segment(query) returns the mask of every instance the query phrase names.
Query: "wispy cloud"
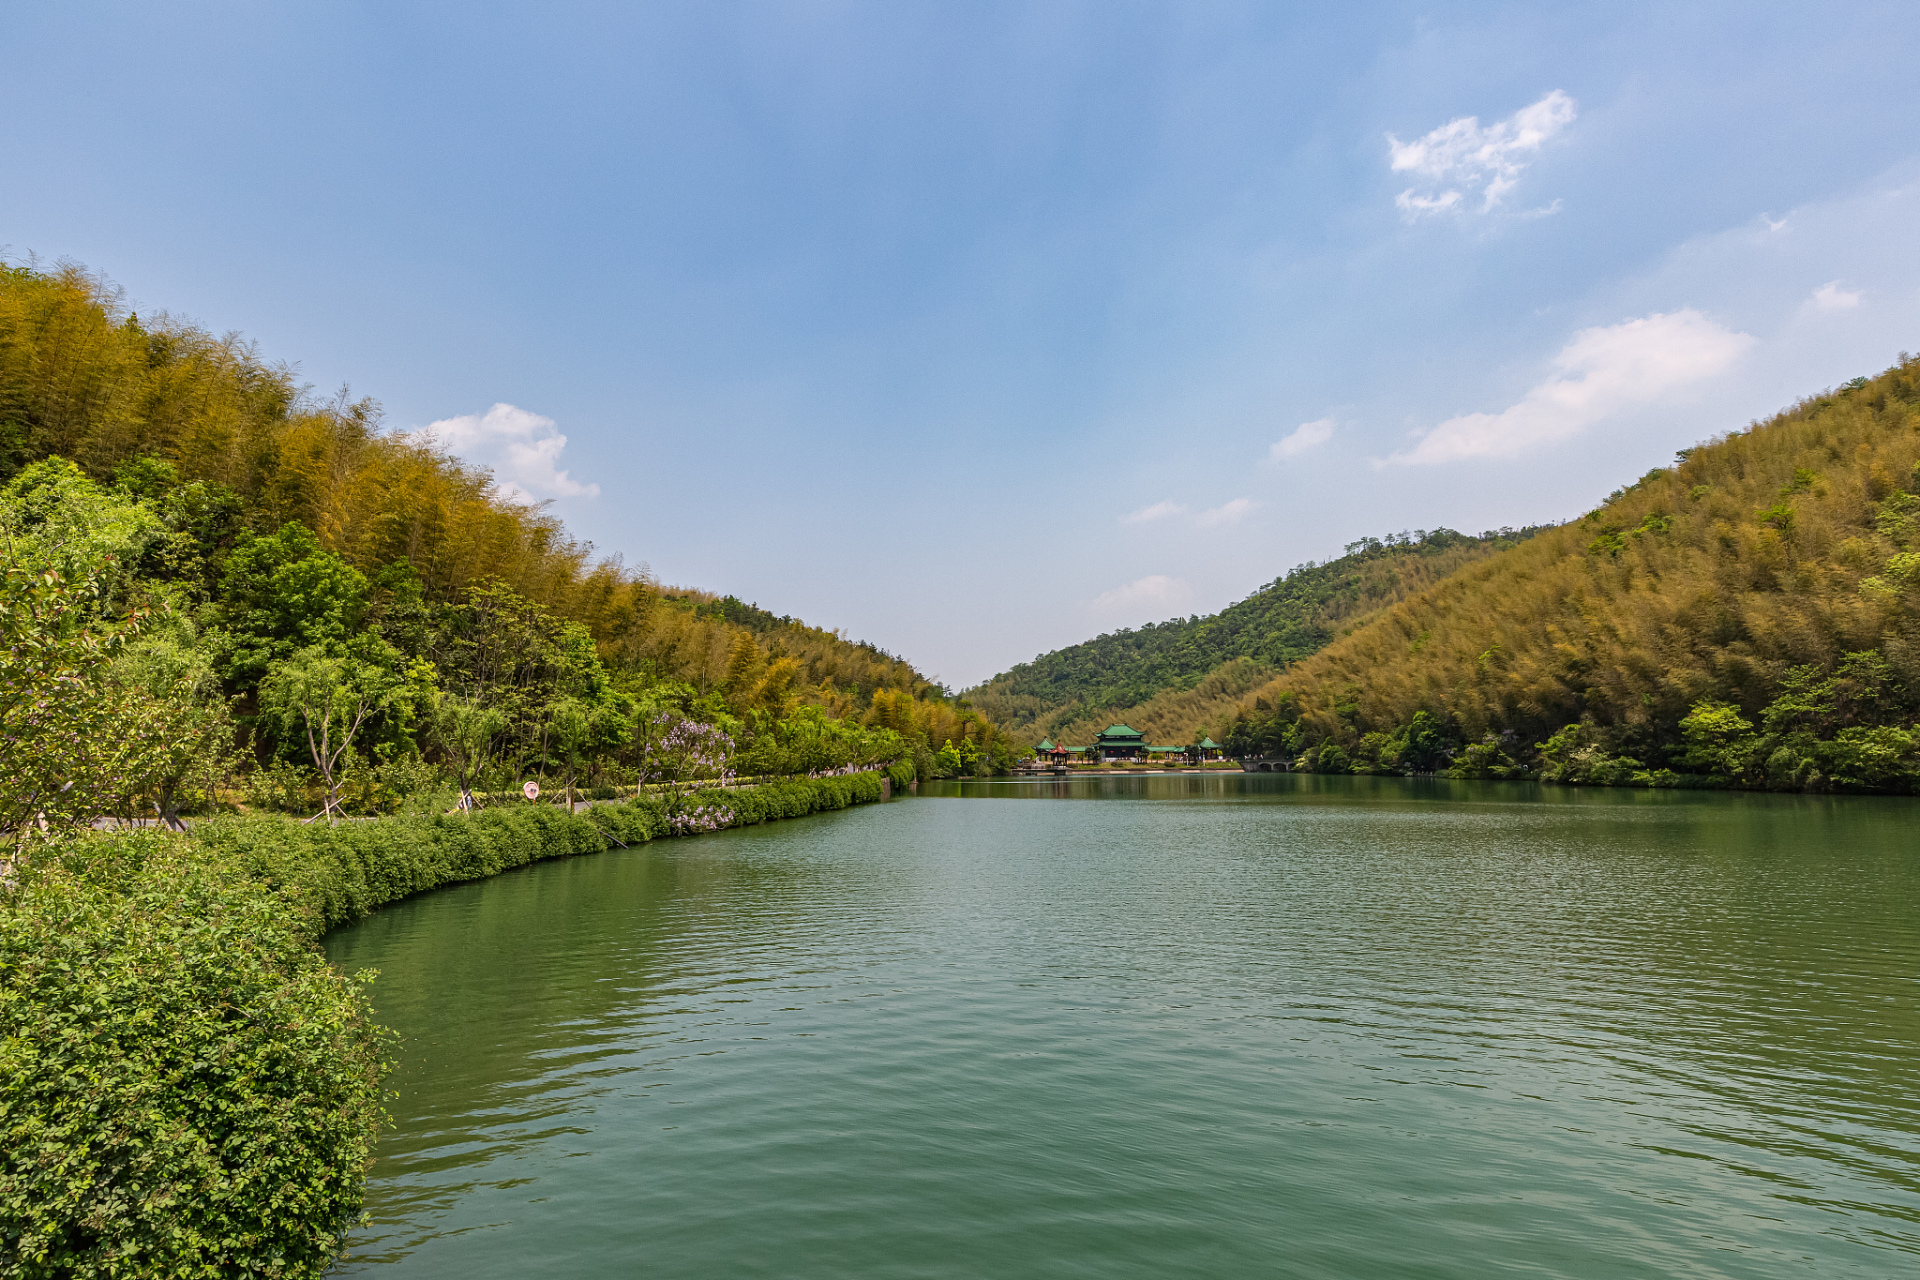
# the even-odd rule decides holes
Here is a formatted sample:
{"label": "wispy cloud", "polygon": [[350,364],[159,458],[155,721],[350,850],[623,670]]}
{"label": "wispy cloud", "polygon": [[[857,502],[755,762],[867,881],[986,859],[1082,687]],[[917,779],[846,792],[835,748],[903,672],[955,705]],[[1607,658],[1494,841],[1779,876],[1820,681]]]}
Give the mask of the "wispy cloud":
{"label": "wispy cloud", "polygon": [[1214,527],[1228,525],[1237,523],[1252,510],[1255,505],[1250,498],[1242,497],[1228,501],[1219,507],[1198,513],[1195,517],[1195,522],[1204,527]]}
{"label": "wispy cloud", "polygon": [[432,422],[419,433],[432,439],[437,445],[467,461],[490,468],[503,495],[526,503],[554,497],[596,497],[600,493],[598,484],[576,482],[557,465],[568,439],[552,419],[503,403],[496,403],[483,415],[464,415]]}
{"label": "wispy cloud", "polygon": [[1409,219],[1413,220],[1425,215],[1441,213],[1459,207],[1465,199],[1459,190],[1449,190],[1440,195],[1434,196],[1417,195],[1410,187],[1396,196],[1396,204]]}
{"label": "wispy cloud", "polygon": [[1553,362],[1560,373],[1534,386],[1520,402],[1501,412],[1463,415],[1441,423],[1411,448],[1386,460],[1398,464],[1432,464],[1467,458],[1511,456],[1539,444],[1569,436],[1617,412],[1649,403],[1728,370],[1754,343],[1752,336],[1726,329],[1692,308],[1579,331]]}
{"label": "wispy cloud", "polygon": [[1094,605],[1101,610],[1139,609],[1150,606],[1169,607],[1184,603],[1190,596],[1190,588],[1184,580],[1166,575],[1149,575],[1096,596]]}
{"label": "wispy cloud", "polygon": [[[1504,120],[1483,128],[1475,116],[1457,118],[1408,143],[1387,134],[1392,172],[1408,172],[1426,180],[1426,187],[1411,186],[1396,196],[1396,204],[1409,221],[1467,206],[1467,192],[1479,191],[1483,213],[1500,205],[1534,155],[1577,117],[1577,103],[1564,92],[1556,90]],[[1558,210],[1558,203],[1528,214],[1539,217]]]}
{"label": "wispy cloud", "polygon": [[[1218,507],[1191,513],[1191,522],[1204,528],[1236,523],[1256,506],[1250,498],[1242,497],[1227,502]],[[1190,514],[1186,505],[1166,499],[1120,517],[1123,524],[1142,524]]]}
{"label": "wispy cloud", "polygon": [[1301,424],[1292,432],[1270,446],[1269,459],[1277,461],[1292,457],[1325,443],[1332,435],[1335,426],[1333,418],[1323,418]]}
{"label": "wispy cloud", "polygon": [[1820,286],[1814,290],[1809,301],[1817,309],[1823,311],[1836,311],[1852,309],[1859,305],[1863,296],[1861,291],[1845,289],[1837,279]]}
{"label": "wispy cloud", "polygon": [[1121,522],[1131,524],[1146,523],[1186,512],[1186,506],[1168,500],[1155,503],[1122,517]]}

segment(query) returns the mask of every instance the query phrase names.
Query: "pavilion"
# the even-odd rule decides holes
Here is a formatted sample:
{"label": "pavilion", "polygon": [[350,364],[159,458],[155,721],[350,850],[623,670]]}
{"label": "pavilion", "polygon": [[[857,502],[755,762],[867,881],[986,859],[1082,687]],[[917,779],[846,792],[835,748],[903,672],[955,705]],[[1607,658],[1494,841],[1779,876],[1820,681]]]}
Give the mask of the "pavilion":
{"label": "pavilion", "polygon": [[1098,758],[1103,761],[1116,760],[1145,759],[1152,749],[1146,745],[1143,733],[1124,724],[1113,724],[1096,736],[1093,746]]}
{"label": "pavilion", "polygon": [[1049,738],[1043,739],[1035,748],[1035,761],[1055,765],[1065,765],[1074,757],[1089,756],[1098,762],[1121,761],[1140,761],[1167,764],[1195,764],[1223,758],[1223,749],[1209,736],[1205,736],[1196,744],[1184,746],[1154,746],[1146,743],[1144,733],[1124,724],[1115,723],[1099,733],[1090,747],[1081,748],[1056,744]]}

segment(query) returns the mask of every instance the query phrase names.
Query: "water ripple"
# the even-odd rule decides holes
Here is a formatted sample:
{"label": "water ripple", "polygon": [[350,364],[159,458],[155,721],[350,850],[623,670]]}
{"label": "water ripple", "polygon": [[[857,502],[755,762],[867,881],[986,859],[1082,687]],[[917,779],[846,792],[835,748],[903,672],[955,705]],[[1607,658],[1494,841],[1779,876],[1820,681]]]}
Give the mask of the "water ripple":
{"label": "water ripple", "polygon": [[945,796],[535,867],[401,904],[329,940],[338,963],[381,969],[376,1002],[403,1037],[395,1120],[372,1182],[372,1219],[343,1272],[417,1276],[851,1276],[1750,1277],[1907,1274],[1920,1255],[1920,872],[1907,801],[1560,791],[1508,785],[1226,775],[1103,783],[953,786]]}

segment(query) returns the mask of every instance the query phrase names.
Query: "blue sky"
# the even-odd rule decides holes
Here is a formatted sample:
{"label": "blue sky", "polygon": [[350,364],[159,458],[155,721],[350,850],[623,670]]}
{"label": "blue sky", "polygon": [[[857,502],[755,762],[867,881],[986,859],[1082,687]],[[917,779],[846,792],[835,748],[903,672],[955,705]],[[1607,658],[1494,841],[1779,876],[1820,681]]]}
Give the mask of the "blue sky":
{"label": "blue sky", "polygon": [[1640,5],[816,4],[226,4],[37,6],[9,16],[9,70],[0,80],[0,243],[10,257],[73,258],[118,280],[134,305],[244,332],[315,385],[377,397],[394,430],[426,429],[664,581],[723,591],[883,644],[957,687],[1101,630],[1216,608],[1363,535],[1444,525],[1469,530],[1570,517],[1682,448],[1920,347],[1920,5],[1672,4]]}

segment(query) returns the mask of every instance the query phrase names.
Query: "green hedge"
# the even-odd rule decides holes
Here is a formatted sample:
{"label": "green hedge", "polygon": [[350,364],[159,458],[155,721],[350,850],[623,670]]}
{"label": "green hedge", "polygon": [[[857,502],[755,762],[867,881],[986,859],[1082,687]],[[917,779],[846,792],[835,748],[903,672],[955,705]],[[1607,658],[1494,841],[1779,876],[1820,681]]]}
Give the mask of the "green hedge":
{"label": "green hedge", "polygon": [[97,867],[52,866],[23,873],[6,897],[0,928],[0,1273],[10,1277],[305,1277],[323,1273],[360,1206],[362,1177],[380,1124],[381,1042],[356,985],[328,966],[280,897],[199,857],[189,843],[155,835],[95,841]]}
{"label": "green hedge", "polygon": [[697,802],[718,807],[733,814],[728,826],[745,825],[846,808],[853,804],[877,801],[883,796],[882,775],[874,771],[859,774],[813,779],[798,779],[765,785],[742,791],[709,790],[696,793]]}
{"label": "green hedge", "polygon": [[273,818],[227,819],[198,826],[194,838],[210,857],[273,889],[290,889],[313,936],[360,918],[390,902],[446,884],[482,878],[538,860],[610,849],[608,834],[628,845],[650,838],[655,831],[654,806],[644,803],[599,806],[578,815],[550,805],[523,805],[481,810],[470,815],[410,816],[326,826]]}
{"label": "green hedge", "polygon": [[[644,842],[671,829],[665,804],[653,798],[570,813],[552,806],[514,805],[463,816],[408,817],[327,827],[271,817],[207,822],[186,839],[147,833],[87,839],[19,872],[0,892],[0,1278],[318,1277],[330,1266],[359,1211],[365,1172],[380,1125],[383,1032],[373,1023],[364,989],[325,964],[317,936],[407,895],[547,859]],[[729,827],[838,809],[883,797],[881,774],[869,773],[701,793],[694,802],[723,809]]]}

